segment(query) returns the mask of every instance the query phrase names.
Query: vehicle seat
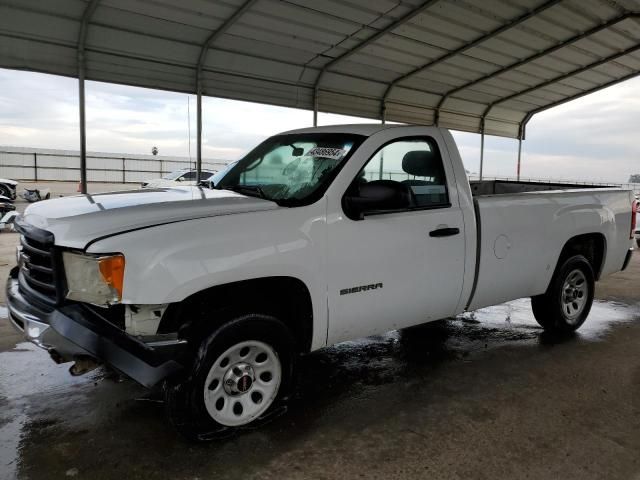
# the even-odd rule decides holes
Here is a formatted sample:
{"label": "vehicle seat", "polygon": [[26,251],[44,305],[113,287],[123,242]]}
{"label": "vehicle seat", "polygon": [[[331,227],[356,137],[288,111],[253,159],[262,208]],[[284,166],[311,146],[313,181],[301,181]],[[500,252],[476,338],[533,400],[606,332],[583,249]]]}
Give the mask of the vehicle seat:
{"label": "vehicle seat", "polygon": [[419,206],[434,204],[445,203],[447,198],[445,184],[445,177],[441,159],[437,154],[429,150],[408,151],[404,156],[402,162],[402,170],[409,175],[423,178],[416,178],[403,180],[402,182],[410,187]]}

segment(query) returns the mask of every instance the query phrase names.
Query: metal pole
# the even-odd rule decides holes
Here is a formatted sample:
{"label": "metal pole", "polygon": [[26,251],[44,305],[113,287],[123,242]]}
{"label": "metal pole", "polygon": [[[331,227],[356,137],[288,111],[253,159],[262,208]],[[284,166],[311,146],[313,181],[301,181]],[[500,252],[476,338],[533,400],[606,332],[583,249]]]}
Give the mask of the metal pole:
{"label": "metal pole", "polygon": [[196,173],[197,171],[196,179],[196,183],[199,183],[201,178],[202,160],[202,94],[201,83],[198,78],[197,99],[197,156]]}
{"label": "metal pole", "polygon": [[318,95],[319,91],[318,88],[314,88],[313,109],[313,126],[315,127],[317,126],[318,114]]}
{"label": "metal pole", "polygon": [[86,159],[86,129],[85,106],[85,68],[84,53],[79,53],[79,103],[80,153],[80,193],[87,194],[87,181],[86,170],[87,166]]}
{"label": "metal pole", "polygon": [[479,180],[482,180],[483,176],[483,171],[484,149],[484,142],[485,134],[484,119],[482,119],[481,122],[481,142],[480,161],[479,176]]}
{"label": "metal pole", "polygon": [[98,5],[99,0],[91,0],[86,6],[82,17],[78,39],[77,50],[78,74],[79,99],[80,157],[80,190],[82,194],[87,194],[87,178],[86,171],[87,167],[86,160],[86,129],[85,106],[85,91],[86,59],[85,46],[89,22]]}
{"label": "metal pole", "polygon": [[188,102],[187,103],[187,109],[188,131],[188,148],[189,164],[189,168],[192,168],[193,164],[192,165],[191,144],[191,130],[190,101],[190,97],[188,94],[187,98]]}
{"label": "metal pole", "polygon": [[518,145],[518,149],[517,170],[517,181],[520,181],[521,171],[521,159],[522,143],[522,139],[521,137],[517,140],[519,140]]}

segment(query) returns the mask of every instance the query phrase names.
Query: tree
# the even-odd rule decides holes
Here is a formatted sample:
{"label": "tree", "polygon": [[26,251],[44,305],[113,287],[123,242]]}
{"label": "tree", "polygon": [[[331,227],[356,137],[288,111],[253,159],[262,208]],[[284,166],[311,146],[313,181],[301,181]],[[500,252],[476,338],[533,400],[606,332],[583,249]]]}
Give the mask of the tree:
{"label": "tree", "polygon": [[640,174],[631,174],[629,178],[628,183],[640,183]]}

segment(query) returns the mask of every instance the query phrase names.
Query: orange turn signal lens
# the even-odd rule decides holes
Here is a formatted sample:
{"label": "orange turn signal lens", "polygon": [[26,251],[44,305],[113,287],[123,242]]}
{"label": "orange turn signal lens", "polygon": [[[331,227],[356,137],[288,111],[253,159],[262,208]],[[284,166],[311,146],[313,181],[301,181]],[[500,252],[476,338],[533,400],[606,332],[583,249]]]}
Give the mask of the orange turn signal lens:
{"label": "orange turn signal lens", "polygon": [[124,279],[125,259],[123,255],[113,255],[115,256],[106,257],[99,259],[99,269],[104,281],[114,289],[117,291],[120,299],[122,298],[123,284]]}

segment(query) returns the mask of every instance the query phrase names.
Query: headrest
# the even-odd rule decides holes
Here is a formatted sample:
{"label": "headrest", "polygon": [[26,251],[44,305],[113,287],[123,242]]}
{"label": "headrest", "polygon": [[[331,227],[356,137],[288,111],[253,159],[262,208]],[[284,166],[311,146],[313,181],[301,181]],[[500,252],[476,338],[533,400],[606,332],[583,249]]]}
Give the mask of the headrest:
{"label": "headrest", "polygon": [[439,166],[436,161],[435,163],[436,157],[432,151],[424,150],[420,150],[418,151],[410,151],[405,154],[402,161],[402,168],[404,172],[414,176],[425,177],[435,176],[433,174],[439,171]]}

